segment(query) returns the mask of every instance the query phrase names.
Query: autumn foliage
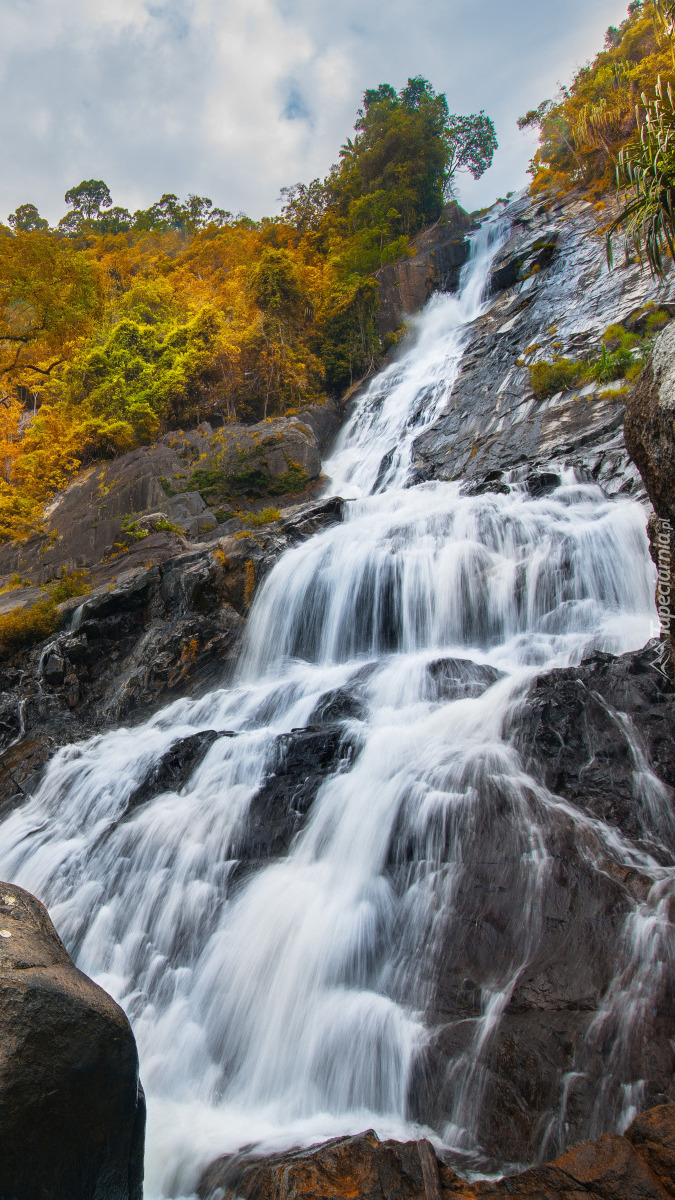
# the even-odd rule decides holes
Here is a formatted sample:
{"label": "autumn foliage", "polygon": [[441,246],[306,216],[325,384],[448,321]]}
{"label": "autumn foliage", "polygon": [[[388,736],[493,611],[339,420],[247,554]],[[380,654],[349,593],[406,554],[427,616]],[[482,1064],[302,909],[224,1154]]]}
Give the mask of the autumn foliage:
{"label": "autumn foliage", "polygon": [[214,208],[209,199],[191,195],[185,203],[169,193],[148,209],[133,214],[115,206],[103,180],[86,180],[66,193],[69,211],[52,231],[32,204],[21,205],[0,230],[0,539],[25,536],[38,527],[45,501],[79,468],[96,459],[118,455],[170,429],[191,426],[208,417],[253,422],[306,405],[343,389],[372,368],[384,348],[376,331],[377,286],[372,274],[383,264],[408,251],[410,235],[440,215],[455,169],[464,166],[477,176],[489,165],[496,142],[492,124],[486,116],[450,117],[445,100],[417,78],[398,94],[387,84],[365,95],[354,135],[326,180],[285,190],[282,216],[257,222]]}
{"label": "autumn foliage", "polygon": [[561,191],[578,185],[600,196],[616,184],[616,170],[620,152],[634,140],[659,78],[672,79],[675,74],[672,41],[661,17],[660,8],[649,0],[633,0],[628,9],[628,16],[619,26],[608,28],[603,49],[593,60],[578,70],[570,86],[562,88],[559,95],[525,114],[518,123],[521,128],[534,127],[540,129],[540,144],[532,163],[534,193],[550,188]]}

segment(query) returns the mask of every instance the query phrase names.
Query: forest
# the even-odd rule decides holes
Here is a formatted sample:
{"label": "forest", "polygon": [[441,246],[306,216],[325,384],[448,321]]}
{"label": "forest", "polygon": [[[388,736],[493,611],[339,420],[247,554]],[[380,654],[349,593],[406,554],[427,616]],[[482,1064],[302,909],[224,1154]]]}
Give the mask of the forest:
{"label": "forest", "polygon": [[[98,459],[115,457],[173,428],[190,427],[211,416],[248,423],[297,410],[328,395],[336,396],[377,367],[398,334],[377,335],[378,268],[413,252],[413,236],[441,216],[459,170],[478,178],[490,166],[497,143],[493,121],[483,112],[456,116],[427,80],[415,76],[398,92],[388,83],[366,91],[354,127],[327,176],[281,189],[281,215],[256,221],[215,206],[208,197],[165,194],[147,209],[132,213],[116,205],[104,180],[88,179],[66,191],[67,212],[53,229],[30,202],[20,205],[0,228],[0,541],[28,536],[39,528],[44,504],[78,469]],[[623,232],[627,253],[645,254],[653,270],[662,271],[662,252],[671,245],[675,197],[674,112],[669,81],[674,74],[673,5],[664,0],[632,0],[625,21],[607,30],[603,49],[577,72],[570,85],[519,118],[519,127],[538,129],[540,143],[531,164],[532,192],[543,197],[578,187],[591,196],[610,233]],[[623,207],[611,226],[612,206],[617,186]]]}
{"label": "forest", "polygon": [[338,393],[371,370],[387,347],[376,332],[377,284],[372,275],[379,267],[410,252],[410,238],[441,215],[459,169],[478,177],[489,166],[497,143],[493,123],[483,112],[469,116],[450,115],[446,99],[424,79],[412,78],[398,94],[389,84],[365,92],[353,132],[326,178],[282,189],[282,215],[257,221],[216,208],[209,198],[191,195],[185,203],[168,193],[148,209],[132,213],[115,205],[104,180],[86,179],[65,194],[68,211],[53,230],[30,202],[20,205],[0,230],[0,540],[27,537],[39,527],[44,504],[77,469],[95,460],[120,455],[168,430],[192,426],[214,414],[227,421],[256,422]]}

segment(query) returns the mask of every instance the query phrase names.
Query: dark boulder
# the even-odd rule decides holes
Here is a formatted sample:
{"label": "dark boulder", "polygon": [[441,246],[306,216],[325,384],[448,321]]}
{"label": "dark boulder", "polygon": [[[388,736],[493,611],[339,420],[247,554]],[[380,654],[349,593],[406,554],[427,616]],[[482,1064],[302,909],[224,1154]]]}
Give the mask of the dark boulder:
{"label": "dark boulder", "polygon": [[[675,753],[675,698],[671,684],[659,669],[653,644],[643,649],[620,657],[597,653],[578,666],[552,671],[535,678],[522,707],[514,716],[513,736],[527,765],[550,789],[634,838],[654,836],[669,843],[675,830]],[[647,769],[670,791],[663,805],[663,824],[650,821],[649,805],[636,804],[634,772]]]}
{"label": "dark boulder", "polygon": [[134,1038],[126,1016],[112,998],[73,965],[44,908],[32,895],[16,887],[0,882],[0,1170],[0,1196],[10,1200],[141,1200],[145,1111]]}
{"label": "dark boulder", "polygon": [[229,1200],[235,1196],[248,1200],[428,1200],[508,1200],[511,1196],[528,1200],[671,1200],[675,1195],[675,1103],[654,1108],[640,1115],[623,1135],[605,1134],[595,1141],[576,1145],[552,1162],[498,1179],[469,1182],[438,1157],[426,1139],[408,1142],[380,1141],[373,1131],[267,1157],[246,1153],[219,1158],[203,1172],[198,1189],[199,1200]]}
{"label": "dark boulder", "polygon": [[529,276],[549,266],[555,254],[559,235],[558,230],[554,228],[548,228],[537,237],[523,245],[521,239],[520,244],[515,247],[509,242],[498,256],[490,273],[490,287],[493,292],[498,292],[512,287]]}
{"label": "dark boulder", "polygon": [[[428,1174],[435,1172],[437,1198],[441,1196],[435,1154],[428,1142],[411,1142],[381,1141],[372,1130],[356,1136],[337,1138],[320,1145],[265,1158],[253,1156],[228,1156],[213,1163],[202,1176],[198,1189],[200,1200],[223,1200],[235,1196],[247,1200],[379,1200],[416,1200],[425,1195],[424,1163]],[[427,1200],[436,1200],[431,1194]]]}
{"label": "dark boulder", "polygon": [[350,766],[357,751],[357,738],[338,723],[297,729],[276,738],[274,756],[268,767],[265,781],[251,801],[245,829],[236,848],[237,857],[244,862],[244,870],[254,860],[266,860],[287,853],[294,836],[301,830],[321,785],[327,777]]}
{"label": "dark boulder", "polygon": [[150,768],[147,775],[132,793],[127,803],[127,812],[167,791],[176,791],[185,784],[192,773],[206,755],[210,747],[219,736],[228,736],[229,731],[220,734],[214,730],[204,730],[192,735],[177,739],[162,758]]}
{"label": "dark boulder", "polygon": [[640,471],[655,513],[649,524],[651,553],[658,571],[656,602],[669,653],[670,669],[675,671],[675,324],[670,324],[660,335],[654,346],[651,358],[626,404],[624,434],[628,452]]}

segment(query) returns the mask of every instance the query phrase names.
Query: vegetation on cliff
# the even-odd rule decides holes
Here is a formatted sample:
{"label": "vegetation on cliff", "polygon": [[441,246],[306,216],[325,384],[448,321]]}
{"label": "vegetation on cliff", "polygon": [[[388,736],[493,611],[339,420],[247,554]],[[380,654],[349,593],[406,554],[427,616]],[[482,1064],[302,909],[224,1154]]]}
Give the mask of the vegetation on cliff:
{"label": "vegetation on cliff", "polygon": [[549,188],[564,190],[577,185],[589,189],[599,197],[616,183],[616,170],[620,153],[633,142],[645,116],[659,80],[673,78],[674,64],[671,32],[663,20],[663,5],[647,0],[631,0],[625,21],[607,30],[604,47],[594,60],[578,69],[570,86],[561,88],[557,97],[547,100],[525,114],[518,122],[520,128],[533,127],[540,129],[540,144],[532,161],[533,190],[537,192]]}
{"label": "vegetation on cliff", "polygon": [[540,129],[540,145],[532,160],[533,193],[579,186],[595,194],[600,209],[604,206],[603,195],[612,184],[617,187],[621,209],[607,230],[607,251],[610,264],[613,257],[612,236],[622,231],[625,251],[646,259],[653,274],[664,275],[664,254],[675,258],[675,37],[675,0],[631,0],[627,18],[618,26],[607,29],[604,50],[577,72],[569,88],[563,87],[555,100],[546,100],[519,119],[519,128],[536,127]]}
{"label": "vegetation on cliff", "polygon": [[65,193],[69,211],[52,230],[33,204],[21,204],[0,229],[0,540],[27,535],[36,528],[45,502],[79,467],[148,442],[167,429],[195,424],[209,415],[252,423],[308,404],[339,391],[370,370],[385,347],[376,330],[377,285],[372,275],[380,266],[408,252],[410,236],[440,216],[456,170],[467,169],[477,178],[489,166],[496,144],[493,124],[484,113],[456,117],[427,81],[415,77],[398,94],[388,83],[366,92],[353,134],[326,179],[285,189],[282,216],[257,222],[214,207],[209,198],[191,195],[185,203],[170,193],[146,210],[131,213],[115,205],[103,180],[85,180]]}

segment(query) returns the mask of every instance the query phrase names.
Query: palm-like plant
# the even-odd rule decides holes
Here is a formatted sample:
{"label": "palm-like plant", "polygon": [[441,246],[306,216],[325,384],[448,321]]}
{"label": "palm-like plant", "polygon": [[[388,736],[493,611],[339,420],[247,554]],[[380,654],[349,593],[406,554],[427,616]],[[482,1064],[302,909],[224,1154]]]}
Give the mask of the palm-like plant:
{"label": "palm-like plant", "polygon": [[[675,260],[675,102],[670,82],[664,85],[659,75],[653,100],[648,100],[643,93],[644,117],[638,112],[639,135],[635,142],[620,152],[617,168],[617,182],[619,189],[633,194],[607,231],[607,254],[610,265],[612,261],[612,235],[623,227],[626,247],[632,246],[641,260],[645,257],[653,274],[661,276],[665,273],[664,256],[665,250]],[[664,0],[663,9],[671,10],[675,20],[675,0],[670,4]]]}
{"label": "palm-like plant", "polygon": [[675,32],[675,0],[654,0],[654,6],[657,17],[668,35],[672,36]]}

